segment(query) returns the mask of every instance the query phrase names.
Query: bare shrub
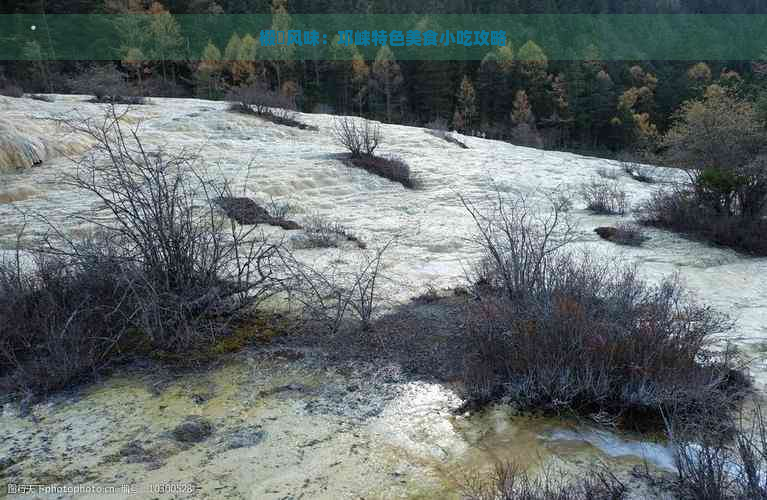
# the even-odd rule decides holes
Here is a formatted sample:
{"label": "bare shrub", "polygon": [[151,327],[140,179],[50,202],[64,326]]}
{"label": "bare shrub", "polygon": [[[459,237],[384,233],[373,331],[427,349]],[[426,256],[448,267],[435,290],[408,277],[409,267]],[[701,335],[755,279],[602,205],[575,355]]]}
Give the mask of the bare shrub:
{"label": "bare shrub", "polygon": [[546,467],[540,475],[533,475],[514,463],[505,463],[496,465],[494,474],[487,477],[476,477],[465,482],[462,488],[462,498],[469,500],[619,500],[626,497],[627,488],[616,476],[605,467],[592,467],[576,478],[565,472]]}
{"label": "bare shrub", "polygon": [[277,92],[270,90],[266,84],[259,82],[259,83],[251,85],[232,88],[226,95],[226,100],[230,102],[235,106],[239,106],[244,111],[249,111],[259,115],[265,115],[273,113],[271,108],[286,108],[291,111],[294,108],[291,102]]}
{"label": "bare shrub", "polygon": [[295,211],[295,207],[290,202],[286,201],[275,200],[272,196],[270,199],[264,206],[269,215],[273,219],[284,220]]}
{"label": "bare shrub", "polygon": [[678,280],[671,278],[653,286],[641,280],[634,267],[573,253],[566,248],[574,233],[562,210],[555,205],[544,215],[521,199],[508,200],[499,194],[498,202],[489,215],[483,215],[475,206],[463,201],[478,226],[476,240],[485,255],[470,280],[479,301],[468,309],[467,332],[474,344],[467,356],[467,390],[479,389],[479,394],[469,396],[480,404],[506,395],[524,407],[554,412],[573,411],[582,415],[615,416],[617,425],[656,427],[663,425],[661,415],[672,410],[692,416],[705,412],[726,422],[733,399],[741,393],[730,383],[734,360],[732,351],[717,349],[717,337],[731,328],[729,318],[691,300]]}
{"label": "bare shrub", "polygon": [[633,223],[621,223],[616,226],[617,232],[613,240],[615,242],[619,244],[631,246],[639,246],[648,239],[641,226]]}
{"label": "bare shrub", "polygon": [[725,434],[718,433],[712,434],[707,428],[688,421],[682,425],[669,421],[669,438],[674,447],[677,472],[674,488],[680,497],[698,500],[720,499],[725,500],[767,499],[767,425],[760,407],[756,406],[754,410],[743,418],[733,433]]}
{"label": "bare shrub", "polygon": [[336,117],[334,121],[333,135],[336,140],[349,151],[350,157],[346,162],[351,165],[363,169],[374,174],[400,183],[407,188],[416,189],[421,185],[418,179],[412,175],[410,168],[404,160],[397,156],[380,157],[373,154],[382,139],[380,124],[363,119],[359,120],[349,117]]}
{"label": "bare shrub", "polygon": [[605,179],[612,180],[617,180],[619,176],[619,172],[615,168],[603,167],[599,167],[596,172],[601,177]]}
{"label": "bare shrub", "polygon": [[439,117],[426,124],[426,127],[431,135],[440,138],[463,149],[468,149],[468,146],[463,142],[457,139],[448,129],[448,122],[443,118]]}
{"label": "bare shrub", "polygon": [[651,197],[640,204],[636,209],[638,221],[643,224],[673,230],[701,240],[728,247],[750,254],[760,256],[767,256],[767,221],[763,218],[747,218],[725,214],[699,202],[698,197],[694,190],[683,187],[675,187],[654,192]]}
{"label": "bare shrub", "polygon": [[216,200],[230,195],[227,181],[216,181],[206,175],[196,156],[182,151],[173,154],[145,149],[135,129],[126,131],[120,123],[121,116],[112,105],[103,120],[62,119],[60,124],[94,139],[95,148],[76,162],[77,172],[64,179],[65,183],[96,198],[101,205],[102,214],[78,216],[83,221],[98,227],[103,236],[98,247],[82,246],[57,230],[55,237],[47,239],[47,252],[77,261],[87,260],[105,248],[111,250],[119,270],[127,269],[135,274],[131,287],[131,297],[138,311],[131,321],[159,349],[179,351],[216,337],[239,312],[257,305],[279,291],[278,265],[280,244],[269,242],[252,228],[245,228],[216,214]]}
{"label": "bare shrub", "polygon": [[[651,197],[634,208],[639,221],[648,225],[656,225],[660,227],[665,227],[679,224],[685,216],[694,212],[697,207],[695,200],[694,193],[683,188],[675,188],[671,189],[661,189],[652,193]],[[690,227],[690,231],[697,226],[694,219],[685,221],[685,225]],[[699,210],[699,216],[711,213],[704,210]]]}
{"label": "bare shrub", "polygon": [[393,156],[382,157],[365,155],[357,158],[352,157],[349,161],[351,165],[362,169],[387,179],[397,182],[410,189],[417,189],[421,187],[421,183],[419,179],[413,175],[409,166],[401,157]]}
{"label": "bare shrub", "polygon": [[548,197],[548,211],[544,212],[535,209],[526,197],[509,198],[498,192],[495,205],[490,213],[485,213],[468,200],[461,196],[461,201],[474,220],[478,231],[474,238],[475,243],[486,251],[486,256],[475,269],[475,273],[470,279],[473,283],[497,289],[502,289],[509,298],[514,298],[546,285],[553,258],[575,239],[575,225],[568,212],[568,197],[556,192]]}
{"label": "bare shrub", "polygon": [[443,132],[447,132],[448,128],[448,122],[445,118],[437,117],[431,121],[426,124],[426,128],[436,133]]}
{"label": "bare shrub", "polygon": [[146,100],[143,96],[139,95],[138,90],[128,84],[125,74],[119,71],[114,64],[110,63],[105,65],[92,65],[76,73],[68,82],[69,89],[74,93],[92,94],[95,102],[127,104],[145,104]]}
{"label": "bare shrub", "polygon": [[428,133],[446,141],[447,142],[455,145],[463,149],[469,149],[469,147],[463,142],[458,139],[450,132],[446,130],[433,129],[428,131]]}
{"label": "bare shrub", "polygon": [[226,100],[230,102],[229,109],[231,111],[249,114],[254,114],[277,124],[295,127],[301,129],[317,130],[316,128],[305,124],[297,120],[296,105],[295,100],[271,89],[265,83],[258,83],[252,85],[232,88],[226,95]]}
{"label": "bare shrub", "polygon": [[350,117],[338,117],[334,119],[333,135],[336,141],[346,148],[351,154],[353,158],[360,158],[364,156],[372,156],[381,141],[382,137],[379,124],[365,119],[357,120]]}
{"label": "bare shrub", "polygon": [[131,277],[123,272],[116,272],[109,255],[94,256],[89,260],[79,260],[35,254],[31,262],[23,266],[18,251],[15,261],[3,260],[0,264],[0,387],[5,391],[29,393],[48,392],[92,376],[119,357],[126,341],[129,319],[134,311],[129,299]]}
{"label": "bare shrub", "polygon": [[626,192],[620,188],[618,183],[614,181],[602,180],[595,179],[581,187],[581,196],[586,203],[588,209],[600,214],[621,215],[626,213],[629,203],[629,198]]}
{"label": "bare shrub", "polygon": [[379,286],[383,277],[381,271],[383,255],[391,245],[391,241],[376,250],[363,253],[354,270],[343,270],[338,262],[334,262],[323,268],[310,266],[301,262],[291,255],[285,257],[291,280],[288,288],[290,301],[299,305],[303,316],[307,321],[319,323],[326,326],[331,333],[337,333],[351,314],[364,329],[368,329],[379,306],[380,299]]}
{"label": "bare shrub", "polygon": [[637,162],[628,160],[621,161],[621,167],[623,171],[635,180],[639,182],[651,184],[657,182],[650,168]]}
{"label": "bare shrub", "polygon": [[441,298],[440,291],[431,284],[427,284],[425,291],[411,298],[411,301],[418,304],[430,304],[438,302]]}
{"label": "bare shrub", "polygon": [[338,247],[342,241],[348,241],[353,242],[361,248],[365,249],[365,244],[346,227],[337,222],[331,221],[319,215],[313,215],[306,219],[303,225],[304,233],[304,238],[296,240],[300,248],[327,248]]}
{"label": "bare shrub", "polygon": [[296,126],[299,128],[309,128],[306,124],[301,123],[296,120],[297,113],[296,113],[295,109],[287,107],[278,107],[273,109],[272,113],[273,119],[275,123],[287,125],[292,126]]}

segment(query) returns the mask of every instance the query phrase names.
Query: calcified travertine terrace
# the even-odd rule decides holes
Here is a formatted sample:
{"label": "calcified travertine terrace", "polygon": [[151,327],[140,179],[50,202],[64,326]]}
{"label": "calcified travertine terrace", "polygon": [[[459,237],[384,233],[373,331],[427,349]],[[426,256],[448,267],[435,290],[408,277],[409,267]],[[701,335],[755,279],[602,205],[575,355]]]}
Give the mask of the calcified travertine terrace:
{"label": "calcified travertine terrace", "polygon": [[[198,493],[201,497],[260,498],[396,498],[422,494],[428,497],[448,495],[457,471],[470,467],[488,467],[496,459],[539,456],[572,462],[598,457],[634,463],[644,454],[659,467],[671,466],[666,448],[583,428],[565,429],[552,422],[527,422],[508,418],[502,410],[466,420],[449,415],[461,403],[449,388],[401,379],[393,366],[355,366],[342,370],[322,367],[321,353],[307,353],[302,361],[288,362],[268,353],[243,354],[201,380],[197,377],[177,380],[158,392],[147,389],[147,377],[123,375],[91,386],[74,400],[63,398],[33,409],[37,424],[21,418],[11,404],[5,406],[0,425],[10,438],[0,442],[0,456],[28,457],[8,470],[18,477],[99,483],[193,479],[204,485]],[[472,222],[458,200],[459,193],[479,203],[492,201],[491,189],[539,196],[556,187],[576,189],[603,168],[619,168],[615,162],[565,153],[536,150],[472,137],[460,137],[470,148],[463,150],[418,128],[384,124],[381,153],[401,155],[424,182],[424,189],[416,191],[343,165],[335,156],[342,151],[332,140],[332,116],[301,114],[297,118],[320,129],[307,131],[275,125],[254,117],[227,112],[225,102],[157,98],[130,111],[124,123],[140,126],[141,138],[152,147],[198,151],[212,174],[229,177],[236,189],[256,198],[288,201],[305,214],[317,213],[344,224],[373,248],[397,237],[385,259],[394,298],[404,299],[428,285],[445,286],[459,282],[478,252],[466,239],[472,232]],[[576,196],[574,212],[580,223],[579,245],[607,259],[623,258],[640,264],[640,272],[651,281],[678,271],[694,295],[737,320],[731,340],[756,358],[751,368],[761,391],[767,379],[767,367],[758,359],[767,346],[767,258],[756,259],[688,240],[668,232],[647,230],[651,239],[639,248],[620,247],[599,239],[592,229],[617,223],[621,218],[590,215]],[[55,103],[0,97],[0,134],[15,133],[0,144],[0,203],[0,246],[11,250],[26,213],[40,212],[68,231],[81,229],[67,214],[90,209],[92,200],[61,187],[55,180],[73,167],[66,157],[87,148],[85,139],[65,133],[45,118],[73,112],[93,117],[103,114],[103,106],[84,102],[84,96],[56,96]],[[187,414],[202,414],[216,420],[215,438],[189,449],[175,449],[164,433]],[[112,458],[127,441],[143,439],[159,458],[156,467]],[[241,427],[259,427],[266,435],[257,446],[228,450],[225,436]],[[659,186],[642,184],[620,171],[619,182],[637,203]],[[314,262],[354,258],[345,251],[299,250],[298,255]],[[17,153],[20,140],[30,143],[43,163],[32,168]],[[202,383],[212,395],[199,404],[192,401]],[[26,217],[28,235],[44,228],[36,219]],[[657,170],[663,179],[684,179],[677,172]],[[294,388],[271,392],[288,384]]]}

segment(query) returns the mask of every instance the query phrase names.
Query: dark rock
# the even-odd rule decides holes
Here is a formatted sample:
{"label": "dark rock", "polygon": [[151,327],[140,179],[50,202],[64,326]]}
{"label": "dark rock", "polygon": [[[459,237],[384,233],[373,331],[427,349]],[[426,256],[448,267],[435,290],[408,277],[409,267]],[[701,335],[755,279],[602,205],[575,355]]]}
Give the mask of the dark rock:
{"label": "dark rock", "polygon": [[294,221],[272,217],[267,210],[260,206],[252,199],[245,197],[224,197],[215,199],[215,203],[222,208],[228,217],[234,220],[239,224],[246,225],[266,224],[276,226],[286,230],[296,230],[301,229],[300,225]]}
{"label": "dark rock", "polygon": [[601,238],[616,244],[632,246],[639,246],[645,241],[649,239],[638,226],[631,224],[622,224],[615,227],[599,227],[594,230]]}
{"label": "dark rock", "polygon": [[267,223],[271,221],[271,217],[265,209],[257,204],[254,200],[246,197],[225,197],[214,200],[223,209],[227,216],[235,220],[238,224],[253,225],[261,223]]}
{"label": "dark rock", "polygon": [[119,450],[117,455],[127,463],[142,463],[154,461],[153,455],[144,448],[139,441],[134,440],[126,444]]}
{"label": "dark rock", "polygon": [[128,443],[121,448],[118,453],[122,456],[125,457],[137,456],[146,454],[146,450],[143,448],[139,442],[134,440]]}
{"label": "dark rock", "polygon": [[[164,464],[165,459],[174,455],[185,449],[185,446],[175,442],[162,439],[164,440],[148,440],[143,443],[138,440],[133,440],[125,444],[114,454],[105,457],[104,463],[115,463],[120,462],[132,464],[145,464],[147,470],[153,470],[160,467]],[[152,445],[148,448],[144,445]],[[175,435],[175,429],[173,433]]]}
{"label": "dark rock", "polygon": [[599,227],[595,229],[594,228],[594,232],[598,234],[602,238],[606,240],[611,241],[618,235],[618,229],[614,227]]}
{"label": "dark rock", "polygon": [[195,443],[200,442],[208,438],[213,433],[213,426],[209,421],[202,417],[198,416],[188,416],[186,420],[173,429],[172,434],[177,441],[187,443]]}
{"label": "dark rock", "polygon": [[256,426],[257,427],[250,427],[239,429],[233,433],[228,440],[228,448],[233,449],[256,446],[265,438],[266,434],[261,428]]}

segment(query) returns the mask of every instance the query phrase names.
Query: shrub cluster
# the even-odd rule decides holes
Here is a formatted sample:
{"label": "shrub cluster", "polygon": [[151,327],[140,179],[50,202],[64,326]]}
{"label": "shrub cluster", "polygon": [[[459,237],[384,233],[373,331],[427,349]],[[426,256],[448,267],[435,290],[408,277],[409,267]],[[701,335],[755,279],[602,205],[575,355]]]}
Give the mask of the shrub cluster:
{"label": "shrub cluster", "polygon": [[256,115],[277,124],[303,129],[316,130],[316,128],[303,123],[296,119],[296,106],[295,101],[279,92],[271,90],[265,84],[259,83],[247,86],[233,88],[226,94],[226,100],[230,102],[229,107],[230,111]]}
{"label": "shrub cluster", "polygon": [[659,193],[644,205],[643,221],[754,254],[767,256],[767,238],[765,234],[767,211],[767,157],[765,146],[767,132],[754,105],[733,91],[714,85],[707,88],[703,97],[685,102],[675,116],[675,121],[663,139],[664,160],[673,166],[682,169],[689,175],[689,184]]}
{"label": "shrub cluster", "polygon": [[606,167],[601,167],[597,169],[597,174],[602,178],[614,181],[618,179],[619,175],[618,169]]}
{"label": "shrub cluster", "polygon": [[269,202],[265,203],[265,208],[267,212],[273,219],[284,220],[291,214],[295,212],[295,208],[290,202],[284,201],[276,200],[271,196]]}
{"label": "shrub cluster", "polygon": [[706,241],[758,256],[767,256],[767,220],[763,217],[746,217],[724,214],[701,202],[697,193],[692,188],[677,187],[670,189],[663,189],[656,192],[647,200],[640,204],[637,211],[639,221],[644,224],[672,230]]}
{"label": "shrub cluster", "polygon": [[333,135],[337,141],[348,150],[353,158],[372,157],[382,138],[380,125],[365,119],[359,120],[349,117],[338,117],[334,121]]}
{"label": "shrub cluster", "polygon": [[621,164],[623,171],[636,181],[649,184],[655,183],[656,181],[649,168],[637,162],[629,161],[622,161]]}
{"label": "shrub cluster", "polygon": [[627,487],[613,474],[605,468],[592,467],[581,478],[575,478],[562,471],[546,469],[539,475],[533,475],[521,467],[513,463],[503,463],[497,465],[494,473],[487,477],[470,478],[462,487],[462,498],[466,500],[620,500],[627,497]]}
{"label": "shrub cluster", "polygon": [[[383,253],[389,245],[372,252],[361,252],[358,269],[341,269],[335,261],[322,270],[298,261],[280,241],[273,241],[234,220],[255,217],[255,223],[296,224],[280,219],[290,208],[274,201],[266,210],[247,198],[233,197],[227,182],[208,177],[194,155],[145,149],[135,130],[124,130],[114,104],[102,121],[60,118],[59,125],[90,137],[96,146],[76,162],[75,173],[65,178],[66,184],[97,200],[103,210],[96,215],[80,215],[82,222],[98,229],[88,236],[72,238],[53,225],[39,244],[26,250],[34,257],[28,265],[23,258],[0,263],[0,385],[3,389],[38,392],[60,389],[130,356],[151,354],[173,360],[200,360],[243,343],[243,323],[254,314],[264,314],[265,302],[280,294],[303,317],[335,331],[355,318],[365,327],[370,325],[378,306]],[[346,238],[364,249],[364,244],[341,226],[322,221],[311,223],[308,232],[318,238]]]}
{"label": "shrub cluster", "polygon": [[130,290],[131,277],[122,272],[117,272],[109,255],[89,255],[89,259],[72,259],[61,256],[49,256],[38,254],[28,266],[23,268],[20,259],[0,262],[0,387],[5,390],[16,389],[26,392],[44,392],[61,388],[72,382],[89,376],[118,358],[126,344],[131,341],[128,327],[130,313],[125,301]]}
{"label": "shrub cluster", "polygon": [[[216,200],[230,195],[226,182],[212,180],[200,169],[194,156],[145,150],[134,131],[123,131],[118,113],[112,105],[103,122],[62,120],[61,124],[94,139],[94,149],[77,161],[77,170],[65,183],[98,199],[109,216],[108,220],[83,215],[84,221],[100,229],[88,239],[73,239],[51,226],[52,233],[36,251],[36,265],[31,267],[3,265],[0,277],[1,378],[16,387],[44,390],[65,385],[81,375],[111,362],[113,353],[137,344],[156,352],[175,353],[191,352],[230,334],[230,324],[280,291],[281,244],[269,242],[251,228],[245,228],[216,215]],[[58,374],[54,381],[46,380],[45,371]]]}
{"label": "shrub cluster", "polygon": [[68,87],[74,92],[94,95],[93,102],[105,103],[139,105],[146,103],[146,99],[140,94],[139,90],[129,84],[125,75],[112,64],[107,65],[92,65],[78,72],[67,81]]}
{"label": "shrub cluster", "polygon": [[728,318],[690,300],[678,280],[668,278],[654,287],[638,278],[636,269],[574,253],[566,247],[575,237],[567,216],[557,203],[544,215],[523,200],[507,200],[500,197],[495,211],[487,215],[465,202],[478,227],[477,242],[486,254],[473,275],[474,292],[479,301],[468,310],[467,333],[475,344],[467,359],[467,389],[474,402],[481,403],[507,396],[522,406],[556,412],[569,411],[611,419],[624,426],[661,426],[663,416],[672,410],[687,415],[704,412],[726,420],[734,392],[731,375],[733,367],[731,352],[714,349],[716,337],[731,327]]}
{"label": "shrub cluster", "polygon": [[454,137],[450,132],[442,130],[430,130],[429,133],[435,136],[446,141],[447,142],[455,145],[462,149],[469,149],[469,147],[463,142]]}
{"label": "shrub cluster", "polygon": [[334,120],[333,134],[337,142],[349,151],[349,157],[346,163],[387,179],[400,183],[407,188],[414,189],[420,187],[420,182],[412,173],[406,162],[398,156],[381,157],[374,154],[382,139],[381,129],[379,125],[368,120],[359,120],[349,117],[339,117]]}
{"label": "shrub cluster", "polygon": [[387,179],[397,182],[410,189],[415,189],[421,186],[419,181],[412,173],[409,166],[401,157],[395,156],[384,157],[376,156],[363,156],[356,158],[353,157],[349,159],[349,163],[357,167]]}
{"label": "shrub cluster", "polygon": [[448,125],[446,120],[442,118],[437,118],[426,124],[429,133],[435,136],[459,147],[463,149],[468,149],[467,145],[450,134],[448,130]]}
{"label": "shrub cluster", "polygon": [[581,194],[583,199],[586,203],[588,209],[600,214],[621,215],[625,214],[628,208],[629,198],[626,192],[620,188],[619,184],[613,180],[603,180],[595,179],[581,187]]}
{"label": "shrub cluster", "polygon": [[767,500],[767,423],[760,407],[758,406],[746,415],[735,429],[727,433],[711,433],[707,427],[695,422],[669,423],[669,437],[673,447],[677,472],[670,489],[679,497],[697,500]]}
{"label": "shrub cluster", "polygon": [[366,247],[365,243],[344,226],[336,222],[328,220],[318,215],[314,215],[306,219],[303,225],[304,233],[304,237],[299,240],[304,248],[328,248],[337,247],[341,241],[347,241],[355,243],[358,247],[363,249]]}
{"label": "shrub cluster", "polygon": [[391,244],[391,241],[377,249],[361,252],[358,256],[356,269],[348,270],[340,268],[338,261],[333,261],[323,268],[314,267],[302,262],[290,255],[286,255],[289,280],[288,288],[290,297],[301,309],[301,315],[307,322],[327,329],[331,333],[337,333],[347,324],[350,315],[366,330],[370,328],[381,301],[381,285],[384,280],[383,271],[383,256]]}

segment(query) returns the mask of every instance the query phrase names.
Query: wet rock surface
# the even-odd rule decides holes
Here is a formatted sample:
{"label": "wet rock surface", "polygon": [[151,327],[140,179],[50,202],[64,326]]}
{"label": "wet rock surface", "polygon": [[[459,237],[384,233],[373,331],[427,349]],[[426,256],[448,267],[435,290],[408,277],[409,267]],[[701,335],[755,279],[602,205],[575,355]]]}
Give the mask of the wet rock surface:
{"label": "wet rock surface", "polygon": [[[39,425],[13,411],[4,412],[0,423],[8,432],[8,439],[0,443],[0,457],[15,456],[22,447],[37,458],[32,462],[3,460],[1,475],[13,482],[48,481],[111,484],[173,481],[194,484],[193,498],[350,498],[370,490],[383,491],[394,481],[401,493],[441,484],[429,474],[414,482],[390,475],[389,467],[404,460],[385,436],[392,432],[391,424],[383,422],[386,405],[395,403],[405,378],[391,375],[391,368],[356,362],[345,366],[327,366],[327,357],[317,352],[277,347],[272,352],[242,353],[224,367],[170,378],[151,366],[139,366],[86,389],[76,398],[64,398],[30,407]],[[435,400],[434,404],[440,408],[450,400]],[[279,356],[280,351],[302,355]],[[360,476],[368,480],[360,485]]]}
{"label": "wet rock surface", "polygon": [[[0,422],[8,437],[0,442],[0,457],[22,457],[1,462],[7,467],[0,474],[8,483],[55,482],[62,484],[157,484],[172,482],[191,486],[190,498],[254,498],[272,500],[287,498],[336,499],[370,497],[385,491],[390,497],[459,498],[454,479],[477,469],[491,469],[495,460],[556,460],[561,466],[572,467],[603,455],[587,439],[585,446],[568,439],[552,439],[547,430],[551,421],[514,419],[504,407],[467,418],[453,415],[462,402],[456,393],[443,384],[423,381],[390,359],[338,361],[321,348],[277,345],[234,355],[222,366],[172,377],[151,365],[130,367],[72,397],[31,405],[31,416],[22,417],[7,404]],[[301,352],[301,356],[281,357],[278,352]],[[22,450],[36,460],[23,460]],[[206,394],[197,402],[194,394]]]}

